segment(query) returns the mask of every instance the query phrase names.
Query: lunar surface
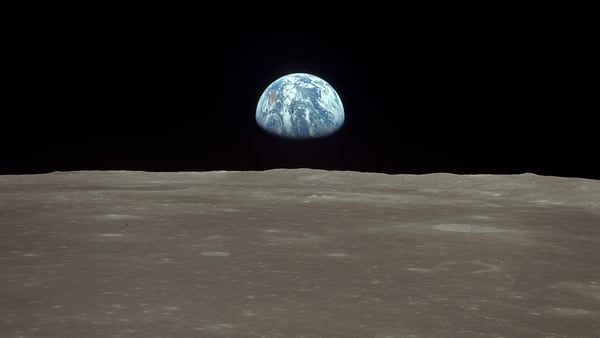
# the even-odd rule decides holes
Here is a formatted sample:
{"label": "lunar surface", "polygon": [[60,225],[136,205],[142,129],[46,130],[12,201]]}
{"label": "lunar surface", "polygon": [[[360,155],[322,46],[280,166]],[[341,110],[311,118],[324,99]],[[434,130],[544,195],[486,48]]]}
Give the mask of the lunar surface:
{"label": "lunar surface", "polygon": [[306,169],[279,169],[253,172],[176,172],[82,171],[0,176],[0,337],[440,337],[600,337],[600,181],[535,175],[457,175],[451,174],[397,175]]}

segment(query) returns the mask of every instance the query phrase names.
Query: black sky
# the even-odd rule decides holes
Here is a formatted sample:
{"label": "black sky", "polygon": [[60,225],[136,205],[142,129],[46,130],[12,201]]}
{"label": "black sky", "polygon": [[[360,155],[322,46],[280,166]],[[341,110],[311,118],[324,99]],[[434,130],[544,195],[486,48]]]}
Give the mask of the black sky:
{"label": "black sky", "polygon": [[[238,7],[228,3],[212,9],[201,4],[171,2],[143,7],[65,8],[54,7],[20,10],[16,20],[7,21],[2,64],[2,123],[0,173],[29,173],[62,170],[111,169],[161,171],[216,170],[261,170],[275,168],[315,168],[416,174],[434,172],[507,174],[529,172],[548,175],[600,178],[597,91],[597,67],[586,9],[552,13],[485,10],[461,15],[403,8],[371,10],[360,6],[317,14],[306,9]],[[263,133],[253,120],[257,101],[267,84],[290,72],[307,72],[320,76],[332,84],[342,98],[346,112],[346,124],[337,134],[317,141],[289,141]]]}

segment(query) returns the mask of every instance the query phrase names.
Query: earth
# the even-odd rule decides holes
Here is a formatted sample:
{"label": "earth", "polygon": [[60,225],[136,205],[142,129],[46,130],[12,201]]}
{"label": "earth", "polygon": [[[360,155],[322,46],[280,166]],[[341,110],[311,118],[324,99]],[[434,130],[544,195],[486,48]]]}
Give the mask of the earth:
{"label": "earth", "polygon": [[256,121],[261,128],[272,134],[286,138],[297,139],[305,139],[325,137],[334,133],[340,129],[344,122],[344,109],[340,97],[332,86],[324,80],[314,75],[305,73],[294,73],[280,77],[269,85],[262,94],[258,102],[256,112]]}

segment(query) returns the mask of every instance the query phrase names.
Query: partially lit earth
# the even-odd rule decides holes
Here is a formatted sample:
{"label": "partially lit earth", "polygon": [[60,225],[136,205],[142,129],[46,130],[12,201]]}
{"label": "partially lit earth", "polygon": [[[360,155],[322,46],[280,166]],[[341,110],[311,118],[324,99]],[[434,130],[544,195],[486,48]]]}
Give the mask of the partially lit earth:
{"label": "partially lit earth", "polygon": [[255,116],[257,124],[265,131],[274,135],[292,139],[303,139],[320,138],[333,134],[344,125],[345,116],[342,102],[337,92],[328,82],[314,75],[305,73],[293,73],[281,77],[269,85],[261,95],[258,102]]}

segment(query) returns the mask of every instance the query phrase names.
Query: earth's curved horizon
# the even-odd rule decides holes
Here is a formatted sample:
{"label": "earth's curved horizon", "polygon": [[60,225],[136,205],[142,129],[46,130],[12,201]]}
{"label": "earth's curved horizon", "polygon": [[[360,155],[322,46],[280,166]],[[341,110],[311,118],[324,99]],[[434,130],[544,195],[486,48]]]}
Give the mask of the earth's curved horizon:
{"label": "earth's curved horizon", "polygon": [[343,126],[345,118],[343,104],[337,92],[328,82],[315,75],[307,73],[294,73],[282,76],[271,83],[260,96],[257,106],[255,116],[257,124],[268,133],[285,138],[302,140],[326,137],[336,132]]}

